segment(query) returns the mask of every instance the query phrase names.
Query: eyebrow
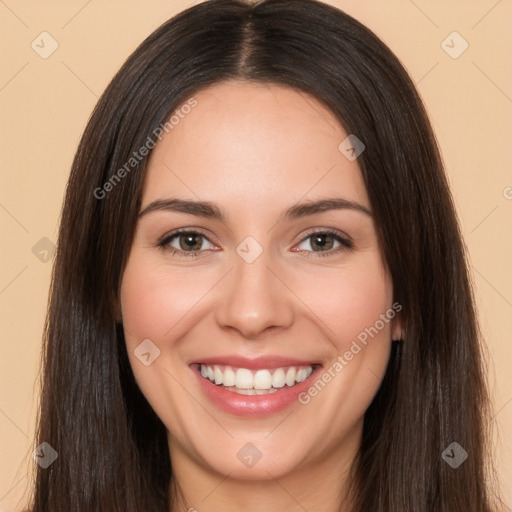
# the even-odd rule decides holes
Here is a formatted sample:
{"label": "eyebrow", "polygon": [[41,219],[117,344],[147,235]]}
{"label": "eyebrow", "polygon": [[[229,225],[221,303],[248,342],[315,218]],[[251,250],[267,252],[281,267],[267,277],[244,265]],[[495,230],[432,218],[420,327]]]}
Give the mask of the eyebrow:
{"label": "eyebrow", "polygon": [[[156,211],[174,211],[217,220],[225,223],[227,218],[225,212],[213,203],[206,201],[196,201],[170,198],[156,200],[147,205],[138,215],[139,218]],[[372,213],[368,208],[356,202],[341,198],[330,198],[314,201],[309,201],[297,204],[291,207],[282,214],[280,218],[280,222],[296,219],[322,212],[334,210],[350,210],[359,212],[367,215],[371,217]]]}

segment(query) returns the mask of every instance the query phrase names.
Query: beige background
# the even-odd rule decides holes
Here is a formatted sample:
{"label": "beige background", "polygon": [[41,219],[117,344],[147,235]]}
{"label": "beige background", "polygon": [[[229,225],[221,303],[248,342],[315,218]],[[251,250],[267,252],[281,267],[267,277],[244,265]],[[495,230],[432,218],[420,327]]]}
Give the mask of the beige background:
{"label": "beige background", "polygon": [[[1,155],[0,222],[3,246],[0,273],[1,342],[0,379],[0,512],[18,509],[34,463],[31,456],[37,393],[36,375],[51,267],[48,249],[55,240],[63,192],[78,139],[99,96],[121,64],[141,40],[175,13],[197,2],[180,0],[154,1],[75,0],[69,1],[0,0],[0,33],[3,64],[0,70],[0,106],[3,120],[0,129]],[[482,323],[492,361],[490,380],[494,396],[495,425],[498,432],[495,455],[507,503],[512,508],[512,343],[512,148],[512,34],[510,27],[512,4],[510,0],[435,1],[425,0],[363,1],[329,0],[373,29],[404,62],[424,98],[441,146],[471,259]],[[49,36],[38,36],[46,30],[58,44],[57,50],[45,60],[39,54],[52,48]],[[444,40],[455,30],[470,46],[456,59],[445,52],[459,52],[465,43],[456,35]]]}

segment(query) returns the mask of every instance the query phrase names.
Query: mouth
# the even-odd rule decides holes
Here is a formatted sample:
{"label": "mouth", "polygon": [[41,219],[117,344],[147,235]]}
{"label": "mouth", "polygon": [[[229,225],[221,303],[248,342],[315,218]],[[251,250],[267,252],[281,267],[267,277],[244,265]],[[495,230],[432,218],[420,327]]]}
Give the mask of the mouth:
{"label": "mouth", "polygon": [[318,363],[298,361],[276,358],[262,358],[258,360],[253,360],[234,358],[229,358],[225,360],[198,361],[189,365],[198,379],[200,387],[209,401],[222,410],[235,416],[260,417],[275,414],[299,403],[298,396],[307,389],[322,366]]}
{"label": "mouth", "polygon": [[260,396],[274,393],[283,388],[290,388],[306,380],[313,372],[316,365],[281,367],[269,369],[257,369],[239,368],[226,365],[212,365],[200,364],[199,368],[201,376],[217,386],[219,386],[226,390],[243,395]]}

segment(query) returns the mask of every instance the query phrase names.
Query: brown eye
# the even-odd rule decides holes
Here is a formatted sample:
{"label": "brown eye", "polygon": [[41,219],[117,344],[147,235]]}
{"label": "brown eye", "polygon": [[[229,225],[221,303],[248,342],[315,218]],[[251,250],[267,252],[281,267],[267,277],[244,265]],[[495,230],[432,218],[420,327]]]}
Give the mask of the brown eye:
{"label": "brown eye", "polygon": [[206,251],[206,250],[215,248],[215,246],[206,236],[199,232],[193,231],[179,231],[163,238],[158,244],[162,249],[167,250],[173,254],[179,256],[195,256],[197,253]]}
{"label": "brown eye", "polygon": [[318,256],[327,256],[348,249],[352,248],[353,245],[351,241],[336,232],[324,231],[317,231],[310,234],[302,240],[298,247],[299,250],[311,253],[326,253]]}
{"label": "brown eye", "polygon": [[178,241],[179,249],[187,251],[191,250],[193,251],[200,250],[203,243],[202,235],[195,233],[185,233],[187,234],[182,234],[178,236]]}
{"label": "brown eye", "polygon": [[311,238],[310,244],[313,249],[317,249],[321,251],[329,250],[333,248],[335,241],[334,236],[330,234],[322,233],[311,235],[310,240]]}

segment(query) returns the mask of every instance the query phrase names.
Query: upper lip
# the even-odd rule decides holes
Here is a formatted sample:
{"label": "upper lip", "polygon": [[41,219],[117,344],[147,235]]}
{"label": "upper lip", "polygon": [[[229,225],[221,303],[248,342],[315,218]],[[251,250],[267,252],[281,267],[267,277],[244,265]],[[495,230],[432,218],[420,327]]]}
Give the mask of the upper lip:
{"label": "upper lip", "polygon": [[248,357],[233,355],[223,356],[210,357],[195,360],[190,364],[221,365],[226,365],[239,368],[254,369],[269,369],[292,366],[302,366],[319,365],[320,363],[314,360],[301,360],[293,358],[278,356],[270,356]]}

